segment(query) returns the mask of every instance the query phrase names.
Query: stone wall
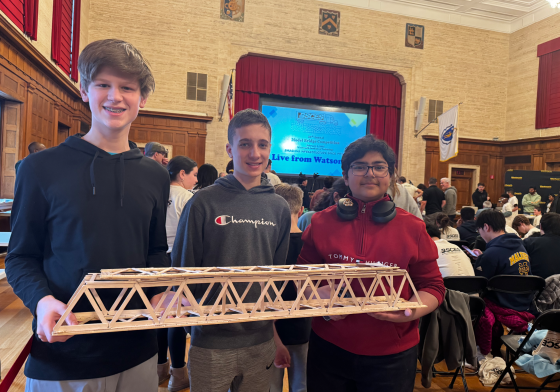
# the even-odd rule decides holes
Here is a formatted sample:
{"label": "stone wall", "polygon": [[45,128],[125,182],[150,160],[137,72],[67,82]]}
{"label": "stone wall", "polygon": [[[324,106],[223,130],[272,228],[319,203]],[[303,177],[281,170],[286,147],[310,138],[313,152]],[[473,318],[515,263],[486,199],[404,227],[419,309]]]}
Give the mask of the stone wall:
{"label": "stone wall", "polygon": [[[124,7],[121,1],[91,0],[89,34],[90,41],[112,37],[124,39],[139,47],[150,61],[156,78],[156,91],[148,101],[147,108],[154,110],[169,110],[183,112],[201,112],[214,117],[207,129],[206,161],[223,171],[228,160],[224,147],[227,142],[227,119],[218,122],[218,103],[222,76],[229,73],[241,56],[249,52],[328,63],[395,71],[403,77],[406,85],[400,171],[416,183],[424,180],[424,140],[413,137],[416,105],[421,96],[444,101],[444,111],[462,100],[460,125],[462,134],[478,138],[505,137],[509,38],[506,34],[314,1],[283,0],[247,1],[244,22],[240,23],[219,19],[219,0],[160,0],[153,2],[140,1],[133,7]],[[186,101],[186,80],[187,72],[208,73],[208,96],[206,102]],[[339,37],[318,35],[319,8],[335,9],[341,11],[341,32]],[[406,22],[425,25],[425,50],[406,48],[404,44]],[[437,127],[433,124],[424,133],[437,133]],[[425,111],[424,125],[428,121]]]}
{"label": "stone wall", "polygon": [[507,106],[506,139],[510,140],[524,138],[560,135],[560,127],[543,130],[535,130],[536,103],[539,61],[537,54],[537,46],[542,43],[560,37],[560,13],[511,34],[510,39]]}

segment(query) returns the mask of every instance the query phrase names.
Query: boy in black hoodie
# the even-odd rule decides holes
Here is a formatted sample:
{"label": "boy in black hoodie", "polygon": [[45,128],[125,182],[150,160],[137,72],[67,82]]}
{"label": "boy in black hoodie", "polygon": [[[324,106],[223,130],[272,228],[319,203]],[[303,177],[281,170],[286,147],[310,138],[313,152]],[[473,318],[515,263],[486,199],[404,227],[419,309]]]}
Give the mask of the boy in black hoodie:
{"label": "boy in black hoodie", "polygon": [[[12,216],[12,234],[6,259],[6,270],[9,283],[34,316],[33,325],[34,338],[25,369],[28,392],[83,391],[153,391],[157,389],[157,343],[155,330],[68,336],[52,336],[53,327],[66,308],[66,304],[86,274],[103,268],[168,267],[165,221],[170,182],[167,171],[156,162],[143,156],[134,143],[128,141],[130,126],[155,85],[150,69],[139,51],[127,42],[115,40],[91,42],[80,55],[78,68],[81,75],[81,94],[84,101],[89,103],[92,115],[92,129],[82,138],[73,135],[60,145],[26,158],[17,177]],[[144,307],[137,295],[129,304],[129,308]],[[78,303],[75,311],[91,311],[89,304]],[[105,305],[116,298],[117,294],[101,296]],[[154,291],[149,294],[153,303],[157,303],[161,295]],[[76,317],[71,313],[66,320],[67,324],[76,325]]]}
{"label": "boy in black hoodie", "polygon": [[[247,109],[237,113],[229,123],[227,152],[234,163],[234,172],[216,181],[213,185],[200,190],[187,202],[180,219],[172,254],[173,266],[189,267],[285,265],[288,250],[291,218],[288,203],[275,193],[267,178],[260,177],[268,163],[270,151],[271,129],[267,119],[262,113],[252,109]],[[224,391],[268,391],[276,354],[273,324],[271,320],[218,325],[192,326],[188,364],[191,392]],[[257,300],[261,289],[254,284],[246,297],[248,301]],[[194,289],[194,298],[201,299],[207,287],[200,285]],[[211,302],[217,298],[219,291],[216,284],[204,304]],[[277,357],[276,364],[286,366],[289,359],[284,355],[282,361]],[[240,285],[237,292],[244,292],[246,286]]]}
{"label": "boy in black hoodie", "polygon": [[468,242],[471,244],[475,242],[478,235],[476,226],[475,217],[475,212],[473,208],[466,207],[461,209],[461,216],[457,229],[460,235],[460,239]]}
{"label": "boy in black hoodie", "polygon": [[[531,275],[531,267],[528,255],[521,239],[514,234],[505,234],[505,217],[500,211],[486,210],[481,213],[476,221],[476,226],[480,235],[487,244],[484,253],[477,249],[472,250],[478,256],[475,266],[475,276],[485,276],[488,280],[497,275]],[[476,332],[477,343],[480,347],[482,354],[486,355],[491,349],[490,341],[497,344],[495,352],[499,352],[500,337],[503,332],[502,323],[517,332],[523,332],[527,330],[527,322],[534,318],[528,311],[532,300],[531,296],[520,294],[514,294],[498,293],[490,291],[485,297],[486,306],[485,313],[478,324]]]}

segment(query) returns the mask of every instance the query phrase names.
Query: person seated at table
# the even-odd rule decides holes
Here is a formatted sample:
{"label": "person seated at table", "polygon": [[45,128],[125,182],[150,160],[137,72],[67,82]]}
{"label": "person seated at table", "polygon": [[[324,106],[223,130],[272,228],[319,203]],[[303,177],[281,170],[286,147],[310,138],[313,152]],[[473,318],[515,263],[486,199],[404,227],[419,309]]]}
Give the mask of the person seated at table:
{"label": "person seated at table", "polygon": [[477,217],[484,211],[492,209],[492,202],[487,200],[483,202],[483,208],[478,210],[475,215],[475,219]]}
{"label": "person seated at table", "polygon": [[474,243],[478,234],[476,230],[475,215],[475,210],[469,207],[461,208],[461,217],[458,222],[458,226],[457,229],[460,236],[460,240],[466,241],[470,244]]}
{"label": "person seated at table", "polygon": [[459,231],[452,226],[452,222],[449,218],[449,216],[444,213],[438,213],[435,218],[435,222],[441,233],[441,238],[442,238],[448,241],[458,241],[461,239],[460,236]]}
{"label": "person seated at table", "polygon": [[519,215],[514,218],[512,225],[512,228],[517,231],[517,232],[521,238],[528,238],[534,233],[540,233],[540,229],[537,228],[532,225],[530,220],[524,215]]}
{"label": "person seated at table", "polygon": [[532,224],[534,227],[540,229],[540,224],[542,216],[542,212],[543,208],[544,207],[538,206],[534,208],[534,215],[535,217]]}
{"label": "person seated at table", "polygon": [[435,243],[438,249],[438,258],[437,263],[443,278],[449,276],[475,276],[474,271],[470,260],[462,249],[442,238],[442,234],[437,226],[427,223],[425,229]]}
{"label": "person seated at table", "polygon": [[[477,257],[476,263],[474,268],[476,276],[483,276],[489,279],[497,275],[531,275],[531,266],[528,255],[521,239],[514,235],[505,232],[505,218],[501,212],[492,210],[481,212],[475,223],[480,235],[486,243],[486,249],[483,253],[479,248],[473,250]],[[481,353],[486,356],[491,350],[494,355],[499,355],[499,348],[501,344],[500,337],[503,333],[502,323],[517,333],[525,332],[528,328],[527,323],[535,317],[528,312],[532,299],[529,295],[499,293],[491,291],[485,297],[486,307],[484,315],[480,319],[475,332],[477,344],[480,348]]]}

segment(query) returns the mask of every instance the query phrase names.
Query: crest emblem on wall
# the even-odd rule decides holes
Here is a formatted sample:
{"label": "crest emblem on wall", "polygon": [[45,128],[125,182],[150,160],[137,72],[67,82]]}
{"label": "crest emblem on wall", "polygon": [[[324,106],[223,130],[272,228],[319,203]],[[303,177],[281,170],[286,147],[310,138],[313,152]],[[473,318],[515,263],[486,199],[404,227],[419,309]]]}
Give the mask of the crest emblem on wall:
{"label": "crest emblem on wall", "polygon": [[244,12],[245,0],[221,0],[221,8],[220,15],[221,19],[232,20],[232,21],[243,22],[244,20]]}
{"label": "crest emblem on wall", "polygon": [[406,35],[405,46],[413,48],[422,49],[424,48],[424,26],[420,25],[411,24],[407,23],[406,26]]}
{"label": "crest emblem on wall", "polygon": [[324,9],[320,9],[319,24],[319,34],[334,36],[339,36],[340,28],[340,12],[331,10]]}

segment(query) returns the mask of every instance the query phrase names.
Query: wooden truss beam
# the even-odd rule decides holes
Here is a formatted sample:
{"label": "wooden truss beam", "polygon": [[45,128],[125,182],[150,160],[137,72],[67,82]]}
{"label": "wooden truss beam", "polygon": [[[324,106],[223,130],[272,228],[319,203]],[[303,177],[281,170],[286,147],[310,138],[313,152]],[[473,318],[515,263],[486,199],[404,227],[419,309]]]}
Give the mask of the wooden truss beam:
{"label": "wooden truss beam", "polygon": [[[418,294],[406,270],[390,267],[381,267],[365,264],[326,264],[310,265],[191,268],[139,268],[104,270],[86,276],[68,303],[68,308],[54,328],[53,335],[71,335],[201,325],[219,324],[291,318],[326,316],[400,310],[425,307],[417,295],[418,302],[411,302],[400,297],[405,284],[409,284],[414,294]],[[66,325],[64,321],[79,301],[85,299],[91,306],[92,312],[74,312],[79,324],[74,326]],[[154,287],[165,287],[165,293],[157,305],[152,306],[144,290]],[[294,284],[297,290],[297,297],[289,302],[281,297],[289,283]],[[101,291],[120,289],[120,294],[110,303],[103,303]],[[135,294],[139,296],[145,308],[128,310],[127,306]],[[320,299],[316,290],[323,285],[330,285],[330,298]],[[193,292],[195,285],[204,285],[202,298],[196,302]],[[167,306],[163,306],[166,296],[174,296]],[[190,306],[181,305],[183,297],[189,301]],[[311,294],[304,293],[309,287]]]}

